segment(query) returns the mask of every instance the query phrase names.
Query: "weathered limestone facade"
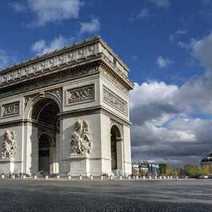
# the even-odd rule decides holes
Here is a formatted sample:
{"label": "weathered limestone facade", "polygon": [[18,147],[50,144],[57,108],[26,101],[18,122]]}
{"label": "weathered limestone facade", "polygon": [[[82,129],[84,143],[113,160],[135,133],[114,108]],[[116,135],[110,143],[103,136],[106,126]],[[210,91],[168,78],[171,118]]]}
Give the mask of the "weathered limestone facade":
{"label": "weathered limestone facade", "polygon": [[24,63],[5,69],[0,72],[0,173],[25,173],[31,175],[41,173],[53,175],[54,174],[78,176],[80,175],[87,176],[91,175],[96,176],[105,174],[126,175],[131,174],[131,153],[130,134],[129,111],[129,92],[132,88],[132,84],[128,78],[128,70],[125,64],[121,61],[101,38],[97,37],[91,39],[28,61]]}

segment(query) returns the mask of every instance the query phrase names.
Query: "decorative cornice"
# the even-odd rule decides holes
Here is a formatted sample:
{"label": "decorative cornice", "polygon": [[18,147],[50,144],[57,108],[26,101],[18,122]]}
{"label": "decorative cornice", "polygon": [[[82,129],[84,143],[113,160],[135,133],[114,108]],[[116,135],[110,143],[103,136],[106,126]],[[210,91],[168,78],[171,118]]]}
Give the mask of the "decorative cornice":
{"label": "decorative cornice", "polygon": [[112,66],[113,70],[123,78],[128,79],[128,70],[126,66],[119,58],[101,38],[97,37],[96,38],[90,39],[78,44],[73,45],[42,56],[14,66],[1,71],[0,74],[0,89],[5,87],[29,80],[61,71],[68,66],[73,67],[83,62],[87,62],[93,59],[104,60]]}
{"label": "decorative cornice", "polygon": [[85,65],[75,67],[71,69],[68,66],[65,70],[61,72],[57,72],[47,76],[43,76],[41,80],[31,81],[33,80],[22,82],[21,87],[20,85],[18,89],[17,88],[15,84],[14,87],[7,87],[0,89],[3,92],[0,92],[0,99],[5,98],[9,96],[16,95],[18,94],[43,88],[50,86],[54,86],[65,82],[89,76],[98,74],[99,73],[98,66],[95,62],[94,64],[83,64]]}

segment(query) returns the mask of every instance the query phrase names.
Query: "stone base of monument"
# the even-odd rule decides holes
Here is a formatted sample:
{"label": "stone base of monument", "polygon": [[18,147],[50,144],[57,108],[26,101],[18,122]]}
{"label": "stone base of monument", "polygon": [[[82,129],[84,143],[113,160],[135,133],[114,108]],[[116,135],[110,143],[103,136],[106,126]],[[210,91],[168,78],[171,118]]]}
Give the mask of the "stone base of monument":
{"label": "stone base of monument", "polygon": [[19,161],[9,160],[1,159],[0,162],[0,168],[1,166],[0,172],[7,175],[8,174],[15,174],[19,172],[17,171],[21,169],[20,168],[21,162]]}
{"label": "stone base of monument", "polygon": [[87,156],[85,155],[81,155],[81,156],[73,154],[71,154],[71,157],[67,160],[69,164],[70,170],[71,175],[74,176],[84,176],[88,177],[90,176],[89,165],[89,160]]}

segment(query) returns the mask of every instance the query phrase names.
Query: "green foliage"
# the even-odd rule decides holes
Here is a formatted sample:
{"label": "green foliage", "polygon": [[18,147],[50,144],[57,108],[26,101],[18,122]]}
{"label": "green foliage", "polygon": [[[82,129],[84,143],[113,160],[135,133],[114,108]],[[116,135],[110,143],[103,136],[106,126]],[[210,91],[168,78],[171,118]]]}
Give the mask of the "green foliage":
{"label": "green foliage", "polygon": [[185,170],[185,174],[189,177],[197,178],[197,177],[209,175],[210,174],[210,170],[209,167],[203,167],[192,165],[185,165],[184,170]]}
{"label": "green foliage", "polygon": [[160,175],[165,176],[179,176],[179,171],[178,169],[171,166],[172,165],[164,164],[159,164]]}

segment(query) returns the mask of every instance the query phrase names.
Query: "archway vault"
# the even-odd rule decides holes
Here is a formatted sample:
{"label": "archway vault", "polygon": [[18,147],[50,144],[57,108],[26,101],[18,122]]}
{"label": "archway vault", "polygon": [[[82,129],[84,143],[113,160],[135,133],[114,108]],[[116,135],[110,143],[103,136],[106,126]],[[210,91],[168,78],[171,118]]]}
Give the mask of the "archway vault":
{"label": "archway vault", "polygon": [[30,112],[30,118],[32,121],[32,132],[31,130],[33,140],[32,147],[32,169],[34,173],[38,172],[42,174],[54,174],[58,173],[59,169],[59,155],[58,147],[59,149],[60,127],[60,120],[58,115],[60,111],[60,109],[57,102],[50,98],[39,98],[39,100],[34,103]]}
{"label": "archway vault", "polygon": [[57,106],[59,110],[59,112],[62,112],[62,90],[60,89],[58,89],[54,91],[56,92],[43,92],[36,94],[30,95],[25,97],[25,106],[24,115],[25,119],[31,119],[32,117],[32,112],[35,105],[40,102],[47,100],[49,100],[55,103]]}
{"label": "archway vault", "polygon": [[123,145],[121,132],[120,128],[116,125],[114,123],[111,128],[111,168],[112,172],[115,172],[122,169],[122,165],[123,161],[122,162],[123,150]]}

